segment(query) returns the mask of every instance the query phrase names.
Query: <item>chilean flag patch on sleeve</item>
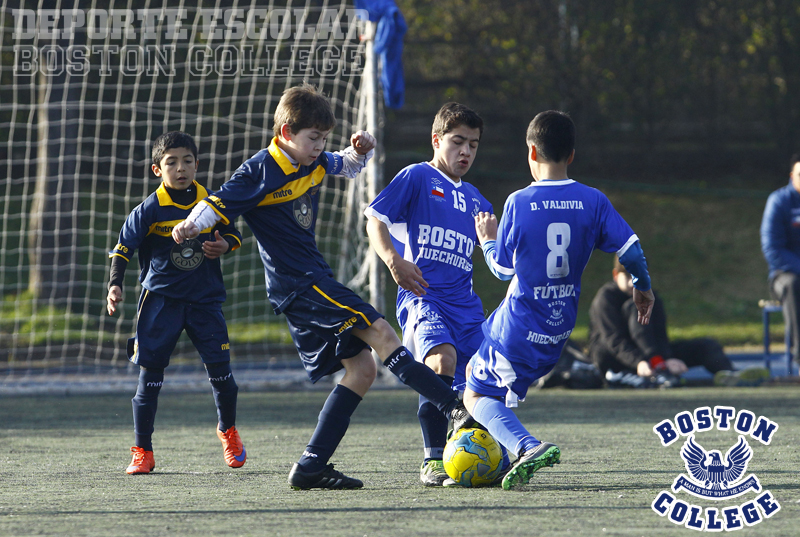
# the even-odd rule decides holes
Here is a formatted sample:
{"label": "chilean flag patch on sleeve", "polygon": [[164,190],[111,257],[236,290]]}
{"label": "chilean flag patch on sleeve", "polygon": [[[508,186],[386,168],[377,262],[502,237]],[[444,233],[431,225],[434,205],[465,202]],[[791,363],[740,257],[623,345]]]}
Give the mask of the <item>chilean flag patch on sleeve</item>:
{"label": "chilean flag patch on sleeve", "polygon": [[444,193],[443,189],[437,186],[434,186],[431,192],[431,194],[436,196],[443,197],[444,197]]}

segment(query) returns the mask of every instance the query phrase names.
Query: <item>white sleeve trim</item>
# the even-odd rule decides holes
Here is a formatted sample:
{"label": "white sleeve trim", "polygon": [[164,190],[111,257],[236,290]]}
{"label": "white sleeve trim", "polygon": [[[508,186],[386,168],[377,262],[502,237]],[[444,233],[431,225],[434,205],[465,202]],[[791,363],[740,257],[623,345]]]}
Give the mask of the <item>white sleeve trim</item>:
{"label": "white sleeve trim", "polygon": [[628,240],[615,254],[619,257],[623,256],[630,246],[639,240],[638,236],[634,233]]}
{"label": "white sleeve trim", "polygon": [[367,207],[364,212],[365,216],[369,217],[373,217],[384,223],[387,227],[391,227],[393,223],[389,219],[389,218],[382,214],[378,212],[372,207]]}
{"label": "white sleeve trim", "polygon": [[354,178],[366,167],[368,162],[374,156],[374,150],[370,150],[366,155],[359,155],[351,145],[343,150],[334,152],[337,155],[341,157],[343,162],[342,169],[339,174],[350,178]]}
{"label": "white sleeve trim", "polygon": [[492,255],[491,260],[493,268],[499,273],[509,276],[514,276],[516,273],[514,268],[508,268],[503,266],[496,262],[495,257]]}
{"label": "white sleeve trim", "polygon": [[221,220],[221,217],[212,209],[210,205],[202,201],[194,207],[192,211],[186,219],[186,221],[193,222],[201,230],[211,227]]}

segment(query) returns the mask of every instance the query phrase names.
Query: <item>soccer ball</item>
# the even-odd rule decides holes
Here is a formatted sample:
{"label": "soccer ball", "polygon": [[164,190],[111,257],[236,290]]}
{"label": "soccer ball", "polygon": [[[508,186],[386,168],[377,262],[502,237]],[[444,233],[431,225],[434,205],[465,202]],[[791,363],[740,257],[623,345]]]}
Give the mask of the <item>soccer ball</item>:
{"label": "soccer ball", "polygon": [[487,431],[475,428],[458,430],[448,440],[444,450],[443,459],[445,471],[459,485],[465,487],[475,487],[489,484],[501,473],[503,456],[501,447]]}

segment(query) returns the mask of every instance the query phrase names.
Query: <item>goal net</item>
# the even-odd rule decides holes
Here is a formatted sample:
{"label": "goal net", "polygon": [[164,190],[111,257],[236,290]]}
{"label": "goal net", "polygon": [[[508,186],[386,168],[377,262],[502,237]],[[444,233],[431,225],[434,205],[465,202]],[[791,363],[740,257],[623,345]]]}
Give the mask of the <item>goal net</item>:
{"label": "goal net", "polygon": [[[367,112],[375,108],[373,79],[368,67],[369,45],[360,39],[368,25],[351,3],[335,0],[264,2],[233,0],[221,3],[171,2],[169,9],[149,0],[80,3],[67,0],[38,3],[39,9],[28,9],[4,0],[0,4],[0,236],[0,369],[7,377],[43,373],[88,372],[128,367],[125,341],[133,335],[139,293],[138,260],[132,260],[126,274],[122,309],[112,318],[105,311],[110,251],[129,212],[160,185],[150,169],[151,143],[163,132],[181,130],[193,135],[199,147],[198,181],[211,190],[218,188],[242,162],[271,142],[273,111],[284,89],[305,81],[320,87],[330,98],[338,124],[328,143],[328,150],[343,149],[353,131],[367,127]],[[283,320],[274,315],[267,301],[263,268],[253,236],[242,220],[237,223],[245,238],[242,248],[222,259],[228,297],[224,310],[228,322],[234,363],[297,360]],[[329,176],[324,183],[317,233],[317,243],[339,279],[366,297],[373,285],[362,213],[369,196],[366,176],[353,181]],[[170,363],[200,363],[193,346],[184,335]]]}

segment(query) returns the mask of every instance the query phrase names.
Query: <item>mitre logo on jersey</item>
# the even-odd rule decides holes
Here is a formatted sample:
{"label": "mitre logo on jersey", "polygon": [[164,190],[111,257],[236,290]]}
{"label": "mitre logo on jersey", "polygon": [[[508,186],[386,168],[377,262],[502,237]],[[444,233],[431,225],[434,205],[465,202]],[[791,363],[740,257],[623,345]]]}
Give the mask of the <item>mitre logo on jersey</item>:
{"label": "mitre logo on jersey", "polygon": [[[768,490],[763,490],[758,478],[753,474],[745,476],[748,464],[755,455],[748,441],[748,436],[764,445],[769,445],[779,425],[763,416],[757,418],[753,412],[743,409],[737,413],[734,407],[715,406],[713,410],[709,407],[699,407],[693,412],[685,411],[676,415],[674,421],[667,419],[652,427],[664,447],[671,445],[681,437],[687,437],[680,451],[687,473],[676,476],[670,491],[661,491],[650,506],[658,515],[665,516],[672,522],[693,530],[717,532],[739,530],[745,525],[753,526],[772,516],[780,510],[780,505]],[[727,449],[724,456],[720,450],[712,449],[706,450],[696,439],[696,434],[713,430],[715,426],[718,431],[735,431],[739,435],[734,444]],[[741,504],[719,508],[694,505],[676,496],[681,490],[699,499],[716,501],[732,499],[753,492],[757,496]]]}

